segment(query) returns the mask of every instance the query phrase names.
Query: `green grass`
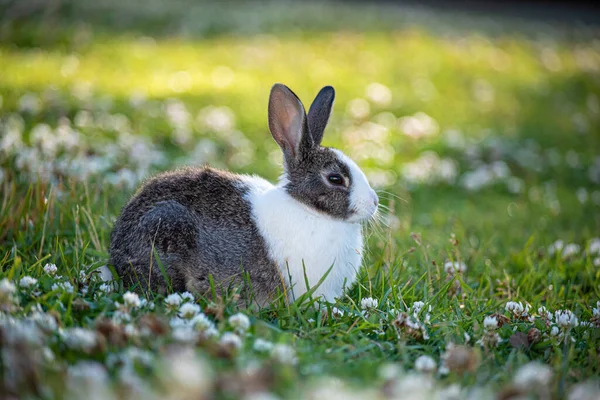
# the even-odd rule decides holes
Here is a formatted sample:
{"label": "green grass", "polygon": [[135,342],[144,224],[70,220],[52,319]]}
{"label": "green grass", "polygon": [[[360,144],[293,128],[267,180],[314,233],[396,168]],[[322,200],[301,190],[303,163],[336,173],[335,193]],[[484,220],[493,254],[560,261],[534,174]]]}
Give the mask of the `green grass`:
{"label": "green grass", "polygon": [[[0,281],[0,342],[0,392],[37,398],[59,398],[109,390],[119,398],[162,396],[239,398],[266,391],[282,398],[327,398],[338,390],[345,397],[431,398],[434,390],[461,390],[459,397],[486,398],[515,389],[538,398],[561,398],[600,374],[600,329],[579,325],[554,338],[536,309],[572,310],[580,322],[594,321],[593,309],[600,298],[600,254],[591,254],[587,247],[600,231],[600,58],[597,29],[505,19],[492,22],[482,17],[389,6],[340,5],[250,4],[228,7],[181,1],[170,3],[64,2],[53,12],[0,19]],[[123,307],[123,290],[103,294],[94,270],[107,262],[110,230],[119,212],[142,178],[178,165],[208,163],[238,172],[257,173],[274,181],[281,172],[279,150],[267,131],[267,95],[273,82],[284,82],[308,104],[322,85],[334,85],[338,97],[324,143],[351,154],[381,190],[383,222],[369,229],[367,251],[359,281],[336,304],[320,309],[312,299],[245,311],[252,323],[237,352],[217,339],[200,340],[193,357],[179,351],[162,296],[148,295],[156,307]],[[237,312],[233,294],[217,301],[197,300],[220,334],[234,329],[227,319]],[[457,174],[444,180],[436,171],[412,181],[406,168],[426,152],[434,152],[433,171],[444,158]],[[484,317],[497,313],[510,318],[497,332],[502,340],[497,346],[480,346]],[[416,337],[397,320],[396,313],[409,311],[416,300],[426,304],[418,316],[429,338]],[[533,360],[549,366],[554,378],[521,386],[519,368]],[[470,173],[495,164],[509,173],[471,191],[463,183]],[[257,338],[293,346],[298,364],[252,348]],[[450,372],[415,375],[415,360],[424,354],[447,362]],[[416,139],[407,135],[418,112],[433,118],[428,135]],[[504,307],[509,300],[531,305],[532,321],[513,317]],[[581,246],[572,256],[550,255],[547,248],[558,239]],[[89,347],[72,341],[78,326],[97,333]],[[468,270],[455,276],[444,271],[448,260],[465,262]],[[38,331],[33,320],[54,317],[59,327]],[[518,345],[533,326],[542,332],[540,341]],[[25,275],[39,279],[34,291],[17,287]],[[376,309],[361,310],[361,299],[371,297],[379,300]],[[43,271],[46,263],[55,263],[62,278],[53,278]],[[467,345],[467,359],[459,363],[458,351],[450,344]],[[73,294],[52,285],[61,279],[74,285]],[[15,293],[8,295],[9,280],[17,286]],[[125,308],[132,322],[121,321]],[[333,305],[345,314],[333,317]]]}

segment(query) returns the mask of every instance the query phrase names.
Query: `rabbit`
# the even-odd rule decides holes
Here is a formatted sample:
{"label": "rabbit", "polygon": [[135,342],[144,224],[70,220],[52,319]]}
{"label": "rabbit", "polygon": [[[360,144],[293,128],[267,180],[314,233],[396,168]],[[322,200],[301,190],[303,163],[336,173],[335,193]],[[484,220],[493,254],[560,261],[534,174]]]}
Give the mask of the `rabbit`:
{"label": "rabbit", "polygon": [[161,174],[144,183],[122,210],[111,234],[110,261],[126,286],[167,293],[166,275],[173,291],[189,291],[203,295],[212,294],[210,278],[219,290],[232,284],[250,288],[254,302],[266,305],[278,293],[284,293],[289,303],[315,285],[330,271],[312,295],[331,302],[355,281],[362,260],[363,246],[362,223],[376,215],[379,200],[361,169],[340,150],[320,146],[334,104],[335,90],[329,86],[322,88],[312,104],[307,115],[299,98],[284,84],[275,84],[271,89],[268,107],[268,123],[271,134],[282,150],[284,158],[284,172],[276,186],[259,176],[239,175],[209,167],[187,168]]}

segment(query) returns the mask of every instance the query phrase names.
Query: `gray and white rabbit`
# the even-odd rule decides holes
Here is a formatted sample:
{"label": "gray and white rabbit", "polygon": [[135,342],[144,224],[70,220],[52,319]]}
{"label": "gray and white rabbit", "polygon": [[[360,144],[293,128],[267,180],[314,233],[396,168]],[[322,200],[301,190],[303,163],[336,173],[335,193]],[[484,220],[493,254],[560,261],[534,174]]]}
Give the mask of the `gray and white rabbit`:
{"label": "gray and white rabbit", "polygon": [[264,305],[285,284],[288,302],[307,292],[306,277],[309,287],[315,286],[331,267],[329,274],[313,295],[331,301],[342,294],[344,286],[354,282],[362,260],[363,242],[361,223],[374,216],[378,206],[378,197],[357,165],[339,150],[320,146],[336,94],[331,86],[325,87],[318,93],[307,115],[299,98],[286,85],[276,84],[271,89],[268,108],[268,120],[271,134],[284,153],[284,173],[276,186],[257,176],[239,175],[207,167],[189,168],[161,174],[147,181],[124,207],[111,235],[110,262],[122,278],[126,287],[137,285],[143,290],[166,291],[165,271],[174,290],[211,294],[210,274],[217,288],[250,282],[254,301]]}

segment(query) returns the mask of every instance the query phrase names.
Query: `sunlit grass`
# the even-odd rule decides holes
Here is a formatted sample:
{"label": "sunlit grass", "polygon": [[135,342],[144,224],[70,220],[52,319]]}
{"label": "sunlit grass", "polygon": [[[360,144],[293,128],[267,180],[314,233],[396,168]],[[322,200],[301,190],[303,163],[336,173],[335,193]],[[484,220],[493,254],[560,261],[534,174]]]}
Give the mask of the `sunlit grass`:
{"label": "sunlit grass", "polygon": [[[455,124],[459,126],[477,119],[499,123],[498,118],[507,118],[505,125],[513,122],[519,108],[519,95],[547,90],[555,82],[565,81],[581,71],[574,61],[572,48],[560,46],[539,49],[534,43],[516,38],[501,40],[475,36],[443,38],[415,30],[383,33],[364,33],[338,32],[302,37],[292,35],[233,38],[224,37],[192,41],[129,36],[111,37],[100,35],[84,46],[71,52],[57,49],[2,49],[3,72],[0,82],[6,89],[28,90],[51,85],[67,91],[79,83],[89,84],[94,91],[119,97],[126,97],[139,92],[151,97],[187,96],[191,101],[220,99],[243,118],[260,121],[268,86],[274,81],[281,81],[296,89],[302,98],[310,98],[323,83],[329,83],[338,88],[339,103],[344,104],[350,99],[364,96],[366,86],[373,82],[380,82],[388,86],[395,95],[390,108],[408,113],[435,110],[435,118],[444,126]],[[494,105],[479,104],[476,84],[481,81],[490,85],[494,93]],[[542,50],[552,51],[552,56],[560,59],[559,72],[548,71],[540,58]]]}

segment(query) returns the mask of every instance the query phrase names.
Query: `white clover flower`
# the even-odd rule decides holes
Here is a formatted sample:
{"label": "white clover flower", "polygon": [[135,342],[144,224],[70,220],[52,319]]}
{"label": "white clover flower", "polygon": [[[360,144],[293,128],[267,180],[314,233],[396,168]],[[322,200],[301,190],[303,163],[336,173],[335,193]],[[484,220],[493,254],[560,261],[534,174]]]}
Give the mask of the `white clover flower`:
{"label": "white clover flower", "polygon": [[462,388],[460,384],[456,383],[455,384],[451,384],[440,389],[436,398],[440,400],[456,400],[465,398],[465,392]]}
{"label": "white clover flower", "polygon": [[548,321],[552,321],[553,319],[553,314],[547,310],[545,306],[542,306],[538,308],[538,314],[542,317],[548,320]]}
{"label": "white clover flower", "polygon": [[332,316],[335,318],[340,318],[344,316],[344,311],[336,307],[332,307],[331,312]]}
{"label": "white clover flower", "polygon": [[552,326],[550,333],[550,335],[554,337],[559,336],[560,332],[559,328],[556,326]]}
{"label": "white clover flower", "polygon": [[138,180],[137,174],[129,169],[125,168],[121,168],[118,172],[107,175],[105,179],[109,183],[116,186],[125,186],[129,188],[133,188],[137,184]]}
{"label": "white clover flower", "polygon": [[174,329],[181,327],[189,326],[191,324],[189,320],[185,320],[177,316],[170,319],[169,325]]}
{"label": "white clover flower", "polygon": [[386,86],[382,84],[377,82],[373,82],[367,86],[366,91],[366,95],[371,101],[380,105],[385,106],[390,104],[392,100],[392,91]]}
{"label": "white clover flower", "polygon": [[600,238],[593,238],[589,241],[588,246],[588,253],[592,255],[596,255],[596,254],[600,255]]}
{"label": "white clover flower", "polygon": [[509,301],[505,306],[505,310],[508,311],[517,317],[525,317],[528,315],[529,305],[523,306],[522,302],[517,302]]}
{"label": "white clover flower", "polygon": [[94,331],[82,328],[76,327],[63,331],[61,335],[63,340],[67,346],[73,349],[79,350],[88,351],[95,347],[97,342],[96,334]]}
{"label": "white clover flower", "polygon": [[220,107],[208,106],[198,112],[197,121],[203,124],[207,128],[216,132],[227,133],[231,132],[235,127],[235,113],[229,108],[224,106]]}
{"label": "white clover flower", "polygon": [[53,276],[57,273],[57,269],[58,270],[56,265],[51,263],[47,263],[43,268],[44,272],[49,275],[52,276]]}
{"label": "white clover flower", "polygon": [[70,399],[85,398],[90,398],[91,393],[91,400],[100,399],[111,399],[115,398],[109,383],[109,376],[104,366],[98,362],[92,361],[80,361],[68,368],[66,391],[66,398]]}
{"label": "white clover flower", "polygon": [[600,318],[600,302],[599,300],[596,304],[597,307],[592,309],[592,314],[595,316],[599,316]]}
{"label": "white clover flower", "polygon": [[205,332],[216,327],[215,326],[214,322],[209,319],[205,314],[201,313],[200,313],[194,317],[190,320],[190,325],[196,330],[201,332]]}
{"label": "white clover flower", "polygon": [[194,330],[188,325],[184,325],[182,326],[178,326],[173,329],[172,334],[172,338],[177,341],[183,343],[193,343],[197,341],[199,337],[199,332]]}
{"label": "white clover flower", "polygon": [[130,323],[124,326],[124,333],[129,337],[136,337],[140,336],[140,332],[135,325],[134,325]]}
{"label": "white clover flower", "polygon": [[55,356],[51,349],[48,347],[44,347],[42,350],[42,354],[43,358],[46,363],[51,363],[55,362]]}
{"label": "white clover flower", "polygon": [[513,176],[506,178],[506,183],[508,191],[513,194],[518,194],[522,192],[525,186],[525,184],[523,180],[519,178]]}
{"label": "white clover flower", "polygon": [[435,371],[437,367],[437,363],[436,362],[432,357],[425,355],[420,355],[415,361],[415,369],[420,372],[427,373],[431,373]]}
{"label": "white clover flower", "polygon": [[502,340],[500,336],[497,332],[493,331],[489,330],[491,331],[486,331],[482,337],[475,343],[482,346],[487,347],[495,347],[502,342]]}
{"label": "white clover flower", "polygon": [[483,321],[484,329],[487,331],[491,331],[495,330],[499,327],[497,318],[494,316],[486,316]]}
{"label": "white clover flower", "polygon": [[560,334],[560,329],[558,329],[558,326],[554,325],[553,325],[551,330],[550,328],[550,336],[559,336]]}
{"label": "white clover flower", "polygon": [[203,334],[204,338],[211,339],[215,339],[219,336],[219,332],[215,326],[213,325],[202,332],[202,336]]}
{"label": "white clover flower", "polygon": [[149,351],[134,347],[129,347],[124,354],[130,362],[137,363],[146,367],[152,367],[155,363],[155,356]]}
{"label": "white clover flower", "polygon": [[189,301],[193,302],[195,299],[192,293],[191,293],[187,291],[182,293],[181,292],[180,296],[183,301]]}
{"label": "white clover flower", "polygon": [[272,342],[265,340],[261,338],[257,338],[254,342],[253,347],[254,351],[261,353],[269,352],[273,350],[274,345]]}
{"label": "white clover flower", "polygon": [[424,307],[425,303],[421,301],[417,301],[415,302],[414,302],[411,308],[415,316],[420,312],[423,307]]}
{"label": "white clover flower", "polygon": [[[400,375],[393,383],[393,385],[389,391],[393,394],[389,398],[400,399],[442,399],[442,397],[436,394],[436,382],[431,374],[408,373]],[[362,399],[367,397],[358,396],[353,399]],[[367,398],[378,398],[372,395]]]}
{"label": "white clover flower", "polygon": [[170,392],[163,398],[174,399],[199,399],[204,398],[211,392],[213,383],[213,372],[209,365],[202,359],[198,357],[195,351],[189,348],[182,348],[167,354],[164,360],[164,368],[165,374],[159,377],[163,381],[164,387]]}
{"label": "white clover flower", "polygon": [[23,342],[29,345],[37,347],[43,344],[43,336],[41,331],[36,324],[29,320],[16,319],[0,312],[0,328],[3,328],[3,341],[5,345],[3,351],[9,348],[13,344],[19,342]]}
{"label": "white clover flower", "polygon": [[133,308],[134,309],[139,308],[142,306],[142,302],[138,295],[135,293],[127,291],[123,296],[124,305],[129,308]]}
{"label": "white clover flower", "polygon": [[576,192],[576,196],[578,200],[581,204],[585,204],[588,201],[589,197],[587,190],[585,188],[581,187]]}
{"label": "white clover flower", "polygon": [[69,293],[73,293],[74,289],[73,285],[69,282],[57,282],[52,285],[51,288],[52,291],[58,290],[62,290],[64,292]]}
{"label": "white clover flower", "polygon": [[388,362],[381,365],[380,366],[377,371],[377,375],[384,381],[391,381],[393,380],[403,373],[402,368],[398,366],[398,364]]}
{"label": "white clover flower", "polygon": [[444,269],[446,273],[450,274],[461,273],[465,273],[467,269],[467,265],[463,262],[451,261],[447,261],[444,265]]}
{"label": "white clover flower", "polygon": [[130,398],[135,399],[140,399],[153,398],[150,394],[150,389],[146,385],[144,381],[137,373],[133,367],[127,364],[123,364],[125,365],[119,369],[117,373],[118,374],[117,378],[119,385],[123,388]]}
{"label": "white clover flower", "polygon": [[569,389],[569,392],[566,398],[568,400],[598,400],[598,393],[600,393],[600,381],[592,378],[574,385]]}
{"label": "white clover flower", "polygon": [[131,316],[128,312],[120,310],[116,310],[113,314],[112,320],[117,323],[121,324],[132,321],[131,320]]}
{"label": "white clover flower", "polygon": [[462,175],[461,179],[461,183],[464,188],[470,191],[478,191],[490,185],[494,182],[496,178],[490,166],[486,165],[482,165],[474,170],[466,172]]}
{"label": "white clover flower", "polygon": [[370,112],[370,107],[369,103],[365,100],[361,98],[357,98],[352,100],[347,103],[347,111],[353,118],[358,119],[363,119],[369,116]]}
{"label": "white clover flower", "polygon": [[194,318],[199,312],[200,314],[201,309],[199,305],[191,303],[185,303],[180,307],[179,311],[179,315],[181,318],[190,319]]}
{"label": "white clover flower", "polygon": [[531,315],[530,314],[531,307],[529,304],[525,304],[525,309],[523,315],[522,313],[522,318],[526,318],[528,321],[533,323],[535,320],[535,318]]}
{"label": "white clover flower", "polygon": [[239,349],[241,348],[243,343],[241,338],[237,334],[230,332],[225,332],[222,336],[220,340],[221,344],[234,349]]}
{"label": "white clover flower", "polygon": [[562,259],[567,259],[580,253],[580,246],[574,243],[571,243],[564,246],[562,254]]}
{"label": "white clover flower", "polygon": [[19,98],[18,107],[19,107],[19,111],[23,112],[27,112],[32,114],[36,114],[40,111],[42,106],[41,101],[38,95],[34,93],[28,92]]}
{"label": "white clover flower", "polygon": [[551,256],[558,252],[562,251],[562,250],[564,246],[564,242],[562,240],[558,240],[549,246],[547,250],[549,255],[551,255]]}
{"label": "white clover flower", "polygon": [[102,283],[102,284],[98,286],[98,290],[100,293],[107,294],[112,292],[113,288],[113,287],[111,284],[107,283]]}
{"label": "white clover flower", "polygon": [[23,288],[29,289],[37,285],[37,279],[34,278],[29,276],[25,276],[21,278],[19,282],[19,286]]}
{"label": "white clover flower", "polygon": [[553,371],[549,366],[538,362],[531,362],[521,367],[517,370],[513,379],[515,386],[526,389],[545,387],[549,385],[553,377]]}
{"label": "white clover flower", "polygon": [[524,310],[523,306],[521,302],[517,302],[509,301],[505,306],[505,310],[506,310],[512,313],[520,315]]}
{"label": "white clover flower", "polygon": [[377,308],[378,304],[378,300],[374,298],[370,297],[365,298],[361,299],[361,308],[364,310]]}
{"label": "white clover flower", "polygon": [[228,318],[230,319],[228,319],[230,325],[235,329],[235,331],[241,334],[245,333],[250,327],[250,321],[248,317],[244,314],[240,313],[238,313]]}
{"label": "white clover flower", "polygon": [[48,332],[52,331],[56,331],[58,327],[57,321],[56,321],[55,317],[50,314],[45,313],[41,311],[34,311],[29,318],[33,321],[43,330]]}
{"label": "white clover flower", "polygon": [[430,312],[431,310],[431,306],[429,306],[429,310],[428,314],[427,312],[423,321],[424,324],[430,324],[431,320],[431,316]]}
{"label": "white clover flower", "polygon": [[297,359],[295,350],[290,346],[286,344],[279,343],[275,345],[271,351],[271,356],[277,361],[283,364],[287,364],[294,365],[297,363]]}
{"label": "white clover flower", "polygon": [[392,321],[392,325],[401,333],[405,334],[412,337],[421,338],[425,340],[429,340],[429,336],[425,326],[419,319],[413,316],[410,316],[406,313],[403,312],[398,314],[394,320]]}
{"label": "white clover flower", "polygon": [[140,300],[140,304],[139,308],[143,308],[147,306],[149,304],[147,299],[145,298],[141,298]]}
{"label": "white clover flower", "polygon": [[254,392],[244,397],[243,400],[280,400],[280,397],[272,393],[268,392]]}
{"label": "white clover flower", "polygon": [[5,278],[0,281],[0,298],[7,298],[11,297],[15,292],[16,294],[16,288],[14,284],[7,278]]}
{"label": "white clover flower", "polygon": [[166,297],[164,301],[165,305],[166,308],[171,311],[178,309],[182,302],[182,297],[177,293],[173,293]]}
{"label": "white clover flower", "polygon": [[566,329],[570,327],[578,327],[578,319],[572,311],[568,310],[557,310],[554,314],[556,324],[563,329]]}

